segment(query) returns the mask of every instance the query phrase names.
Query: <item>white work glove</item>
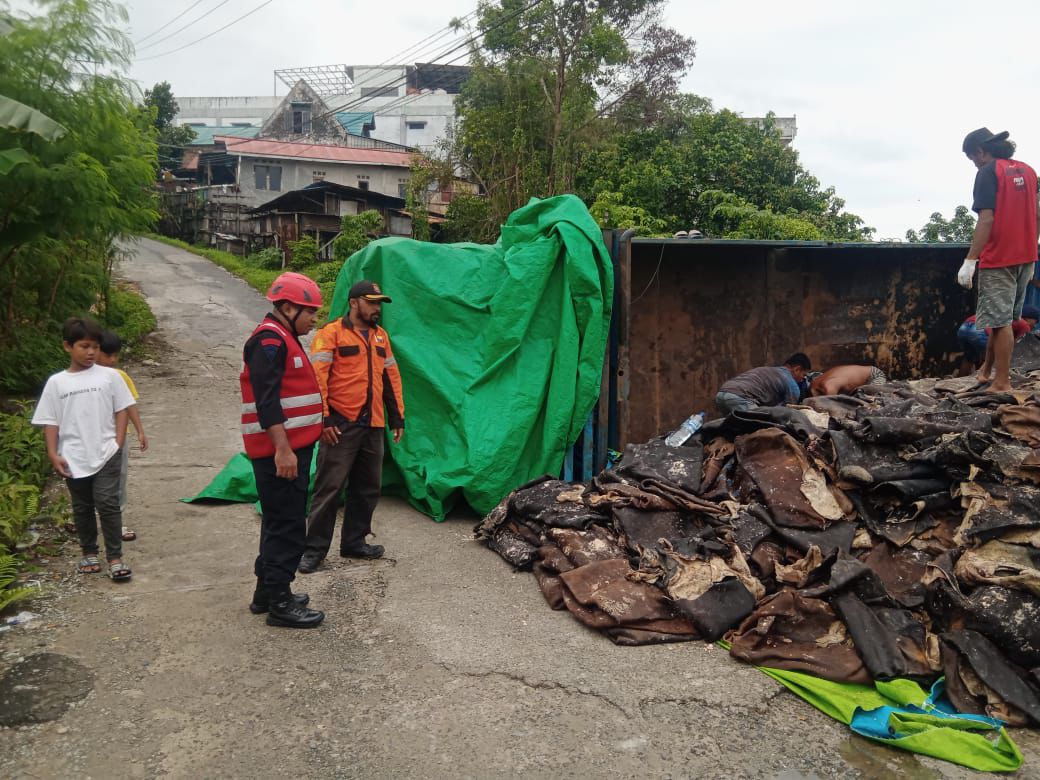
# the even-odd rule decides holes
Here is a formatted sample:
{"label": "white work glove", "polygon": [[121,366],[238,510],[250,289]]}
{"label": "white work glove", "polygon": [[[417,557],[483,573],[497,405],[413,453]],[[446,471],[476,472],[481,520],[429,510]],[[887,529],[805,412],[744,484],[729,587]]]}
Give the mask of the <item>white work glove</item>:
{"label": "white work glove", "polygon": [[974,259],[965,259],[957,275],[957,280],[959,284],[967,289],[972,289],[972,282],[978,260]]}

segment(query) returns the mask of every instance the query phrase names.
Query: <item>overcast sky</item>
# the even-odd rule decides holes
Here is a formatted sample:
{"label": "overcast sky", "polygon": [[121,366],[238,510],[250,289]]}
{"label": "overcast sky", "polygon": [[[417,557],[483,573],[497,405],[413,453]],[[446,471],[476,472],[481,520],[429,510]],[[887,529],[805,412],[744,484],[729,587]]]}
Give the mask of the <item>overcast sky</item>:
{"label": "overcast sky", "polygon": [[[878,229],[877,237],[902,237],[908,227],[918,228],[937,210],[949,217],[958,204],[969,205],[974,169],[959,151],[965,133],[984,124],[994,131],[1008,129],[1019,146],[1018,157],[1040,168],[1040,59],[1033,44],[1040,25],[1040,1],[1008,0],[990,5],[960,0],[877,0],[867,3],[802,0],[784,2],[673,0],[666,10],[667,23],[697,40],[697,51],[683,88],[750,117],[773,111],[780,116],[797,115],[798,133],[794,144],[805,167],[847,201],[847,208]],[[399,0],[389,6],[355,0],[270,0],[255,13],[203,42],[165,56],[155,57],[194,41],[260,6],[264,0],[201,0],[188,14],[140,44],[132,75],[145,87],[166,79],[178,96],[272,94],[274,69],[331,63],[380,64],[475,9],[475,0]],[[170,22],[196,0],[129,0],[131,38],[136,42]],[[217,10],[166,41],[160,39],[223,2]],[[430,59],[425,48],[406,60]]]}

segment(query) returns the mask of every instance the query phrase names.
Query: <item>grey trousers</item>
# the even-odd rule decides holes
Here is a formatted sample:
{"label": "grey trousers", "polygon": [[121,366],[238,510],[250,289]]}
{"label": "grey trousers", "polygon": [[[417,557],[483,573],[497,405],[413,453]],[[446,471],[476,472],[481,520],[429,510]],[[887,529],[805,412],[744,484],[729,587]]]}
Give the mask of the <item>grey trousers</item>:
{"label": "grey trousers", "polygon": [[338,444],[330,446],[322,442],[318,450],[314,491],[307,521],[306,554],[324,557],[329,551],[334,535],[340,492],[346,486],[346,502],[340,541],[340,551],[355,549],[364,544],[367,535],[371,533],[371,519],[379,499],[385,436],[385,429],[362,426],[350,426],[341,434]]}
{"label": "grey trousers", "polygon": [[120,508],[120,476],[124,453],[120,450],[112,456],[98,472],[88,477],[66,479],[71,499],[74,522],[82,551],[87,555],[95,555],[99,552],[98,541],[98,517],[106,548],[106,557],[109,561],[122,557],[122,514]]}

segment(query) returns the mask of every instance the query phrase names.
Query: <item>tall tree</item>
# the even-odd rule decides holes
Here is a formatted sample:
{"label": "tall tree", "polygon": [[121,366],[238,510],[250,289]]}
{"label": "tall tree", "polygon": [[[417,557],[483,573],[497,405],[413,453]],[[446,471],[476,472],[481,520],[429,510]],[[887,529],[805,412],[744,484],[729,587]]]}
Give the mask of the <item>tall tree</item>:
{"label": "tall tree", "polygon": [[959,204],[950,220],[946,220],[940,212],[934,212],[930,217],[928,222],[918,231],[911,229],[906,232],[906,240],[910,242],[971,242],[975,227],[976,220],[967,207]]}
{"label": "tall tree", "polygon": [[454,157],[488,192],[490,218],[498,222],[533,196],[548,196],[573,190],[578,171],[595,136],[603,131],[598,122],[601,117],[651,116],[674,89],[694,56],[694,42],[661,24],[662,0],[496,0],[482,3],[478,10],[472,58],[473,70],[458,100],[460,123]]}
{"label": "tall tree", "polygon": [[[750,122],[730,110],[714,110],[709,100],[692,95],[679,95],[661,111],[656,121],[616,134],[589,155],[578,179],[578,191],[589,201],[608,199],[625,206],[640,209],[662,221],[666,232],[694,228],[720,236],[734,231],[732,220],[715,219],[738,204],[781,219],[768,219],[768,235],[742,235],[748,238],[806,238],[806,224],[817,229],[814,237],[836,240],[866,240],[874,233],[859,217],[844,211],[844,201],[801,166],[796,150],[782,143],[771,116],[762,123]],[[742,233],[767,223],[758,219],[743,224]],[[784,223],[790,227],[792,235],[781,235]]]}
{"label": "tall tree", "polygon": [[179,107],[168,82],[162,81],[144,93],[144,106],[151,111],[152,123],[156,130],[160,162],[165,167],[178,167],[182,158],[183,147],[189,144],[197,135],[189,125],[177,126],[174,122],[179,111]]}
{"label": "tall tree", "polygon": [[156,155],[148,116],[133,105],[131,83],[120,73],[129,63],[130,44],[120,29],[126,22],[125,11],[106,0],[42,0],[40,15],[9,17],[0,38],[0,94],[42,113],[67,130],[45,136],[0,122],[0,150],[18,149],[29,158],[9,169],[0,188],[0,279],[4,288],[0,313],[0,360],[5,366],[3,388],[13,389],[18,367],[37,370],[50,368],[42,356],[60,344],[54,335],[62,318],[94,308],[105,314],[109,279],[117,253],[117,239],[148,229],[155,219],[153,183]]}

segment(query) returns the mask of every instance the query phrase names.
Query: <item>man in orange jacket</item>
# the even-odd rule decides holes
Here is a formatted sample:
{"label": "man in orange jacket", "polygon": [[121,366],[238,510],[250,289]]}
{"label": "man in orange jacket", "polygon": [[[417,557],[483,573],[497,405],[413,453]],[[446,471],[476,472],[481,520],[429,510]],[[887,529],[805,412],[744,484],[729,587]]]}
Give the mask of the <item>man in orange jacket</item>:
{"label": "man in orange jacket", "polygon": [[348,489],[340,542],[341,557],[380,558],[384,552],[383,546],[365,543],[371,531],[371,519],[379,498],[385,434],[384,427],[390,426],[394,443],[400,442],[404,427],[404,405],[401,380],[388,335],[379,325],[382,304],[392,302],[374,282],[365,280],[354,284],[348,294],[349,310],[346,316],[321,328],[315,336],[310,350],[324,405],[323,430],[318,452],[314,492],[307,527],[306,549],[298,567],[301,573],[315,572],[328,553],[334,534],[339,492]]}

